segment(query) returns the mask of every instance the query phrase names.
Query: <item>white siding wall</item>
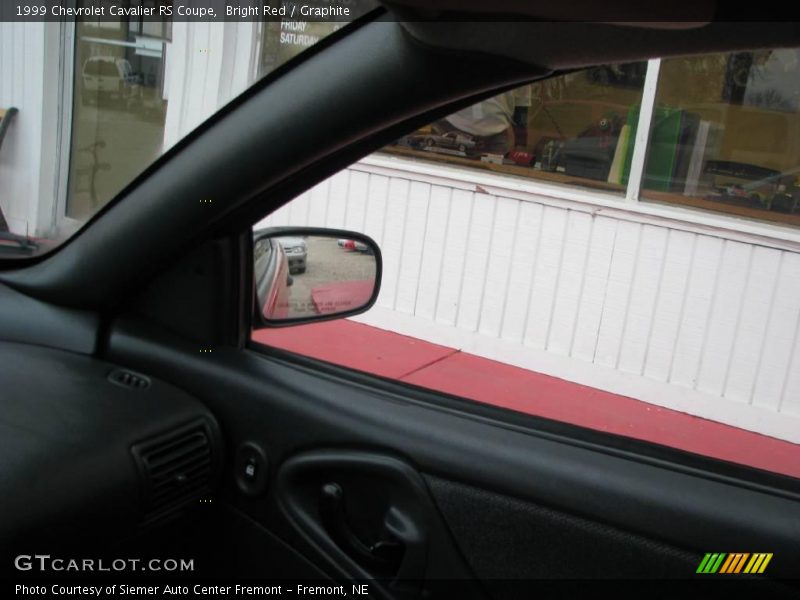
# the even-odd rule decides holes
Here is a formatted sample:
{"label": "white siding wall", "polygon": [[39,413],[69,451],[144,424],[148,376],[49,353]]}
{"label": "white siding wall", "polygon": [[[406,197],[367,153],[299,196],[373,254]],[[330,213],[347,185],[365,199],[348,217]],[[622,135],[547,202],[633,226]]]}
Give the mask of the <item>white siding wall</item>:
{"label": "white siding wall", "polygon": [[19,109],[0,148],[0,205],[12,231],[23,234],[40,235],[49,230],[55,201],[57,138],[59,119],[59,107],[58,103],[60,23],[2,22],[0,26],[0,107],[7,108],[13,106]]}
{"label": "white siding wall", "polygon": [[170,147],[233,98],[249,87],[253,80],[257,42],[258,24],[253,22],[208,23],[204,22],[174,22],[172,42],[166,46],[166,70],[169,74],[167,85],[168,102],[164,138],[164,151]]}
{"label": "white siding wall", "polygon": [[692,232],[665,222],[658,224],[598,214],[597,208],[529,193],[510,197],[410,174],[356,165],[312,189],[262,222],[259,226],[292,224],[349,228],[367,233],[381,245],[385,261],[382,290],[376,307],[356,320],[515,365],[788,440],[800,443],[800,253],[728,239],[721,233]]}

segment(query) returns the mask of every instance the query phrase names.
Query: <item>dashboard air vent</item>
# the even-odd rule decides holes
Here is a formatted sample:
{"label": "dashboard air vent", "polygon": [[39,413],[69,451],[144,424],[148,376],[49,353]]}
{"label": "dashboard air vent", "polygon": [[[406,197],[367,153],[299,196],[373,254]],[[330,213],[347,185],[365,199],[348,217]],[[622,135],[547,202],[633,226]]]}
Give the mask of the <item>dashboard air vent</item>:
{"label": "dashboard air vent", "polygon": [[111,382],[126,388],[141,390],[148,388],[150,386],[150,382],[147,377],[122,369],[116,369],[109,374],[108,378]]}
{"label": "dashboard air vent", "polygon": [[135,445],[133,451],[143,477],[145,505],[145,521],[149,522],[161,519],[210,493],[213,473],[213,462],[211,437],[205,422],[199,422],[155,439]]}

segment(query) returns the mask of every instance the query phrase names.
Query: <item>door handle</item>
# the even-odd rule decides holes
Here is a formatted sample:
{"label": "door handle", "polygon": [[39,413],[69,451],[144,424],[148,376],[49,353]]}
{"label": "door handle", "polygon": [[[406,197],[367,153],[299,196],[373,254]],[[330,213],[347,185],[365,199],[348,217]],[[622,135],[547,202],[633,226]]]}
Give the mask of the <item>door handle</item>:
{"label": "door handle", "polygon": [[389,533],[396,529],[392,526],[390,513],[389,520],[384,525],[383,538],[369,545],[363,542],[353,531],[347,519],[345,511],[344,492],[339,484],[333,482],[322,485],[320,511],[323,524],[334,542],[347,554],[354,560],[364,567],[377,572],[396,573],[401,564],[406,550],[405,544]]}

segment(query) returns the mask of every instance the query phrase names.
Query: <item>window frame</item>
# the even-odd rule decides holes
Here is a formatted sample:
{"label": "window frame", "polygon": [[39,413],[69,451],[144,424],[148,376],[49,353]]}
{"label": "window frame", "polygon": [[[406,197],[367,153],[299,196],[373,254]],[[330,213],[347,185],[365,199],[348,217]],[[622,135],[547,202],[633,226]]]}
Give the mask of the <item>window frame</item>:
{"label": "window frame", "polygon": [[[454,400],[447,407],[473,414],[484,405],[453,395],[432,390],[421,389],[405,382],[394,382],[377,375],[355,371],[351,368],[308,357],[261,342],[253,338],[251,328],[247,328],[244,334],[246,347],[256,352],[279,357],[294,365],[307,365],[316,371],[333,373],[353,382],[358,381],[369,387],[381,388],[396,383],[403,394],[413,389],[420,393],[429,392],[428,397],[435,402],[446,398]],[[352,164],[342,159],[336,171],[355,169],[381,169],[380,162],[385,161],[383,168],[392,169],[392,163],[404,165],[407,173],[418,173],[420,165],[427,170],[431,179],[438,178],[443,179],[442,172],[451,173],[450,178],[445,180],[451,183],[457,182],[456,187],[478,192],[489,191],[477,189],[476,185],[467,181],[468,177],[474,180],[495,181],[510,188],[516,185],[519,194],[526,195],[530,185],[538,182],[520,177],[486,174],[478,170],[421,160],[415,160],[384,155],[372,155]],[[558,203],[563,209],[565,201],[560,198],[572,193],[575,206],[581,206],[583,211],[596,213],[595,207],[584,199],[591,193],[583,188],[549,184],[550,189],[556,190],[545,202]],[[610,210],[637,214],[636,218],[627,218],[642,223],[639,213],[624,203],[619,195],[594,192],[594,196],[605,199]],[[498,407],[488,407],[497,411],[488,414],[496,415],[498,423],[506,425],[511,415],[517,415],[512,410]],[[676,448],[666,447],[667,456],[676,457],[676,462],[687,464],[681,458],[686,456],[687,451]],[[578,426],[572,425],[568,432],[578,437],[587,433]],[[628,445],[630,438],[609,433],[606,440],[622,438],[619,443]],[[691,454],[707,459],[710,465],[719,465],[725,462],[718,459]],[[659,445],[648,441],[642,441],[641,448],[651,450]],[[747,473],[753,473],[753,467],[737,465],[733,468],[741,468]],[[312,188],[301,186],[302,190],[292,197],[296,198]],[[649,127],[641,129],[648,131],[645,144],[649,141]],[[423,178],[415,175],[414,180],[418,181]],[[630,205],[639,205],[638,199]],[[769,471],[769,476],[779,476]]]}
{"label": "window frame", "polygon": [[72,137],[74,113],[74,93],[75,59],[77,51],[77,28],[75,20],[62,22],[61,33],[61,46],[59,54],[59,71],[61,75],[58,84],[59,125],[58,129],[56,165],[55,199],[52,212],[50,229],[56,233],[58,237],[71,236],[83,226],[84,222],[67,215],[70,171],[72,156]]}

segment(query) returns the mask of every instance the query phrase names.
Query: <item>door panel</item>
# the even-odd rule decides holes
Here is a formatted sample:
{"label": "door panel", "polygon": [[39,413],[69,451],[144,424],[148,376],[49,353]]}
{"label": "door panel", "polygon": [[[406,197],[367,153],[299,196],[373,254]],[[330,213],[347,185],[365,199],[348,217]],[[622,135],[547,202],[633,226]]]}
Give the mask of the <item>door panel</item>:
{"label": "door panel", "polygon": [[296,455],[284,462],[278,473],[275,493],[290,522],[331,560],[339,570],[354,578],[383,580],[394,597],[416,597],[420,592],[421,582],[427,579],[471,579],[471,574],[457,552],[421,475],[406,461],[380,452],[361,450],[357,451],[322,448]]}
{"label": "door panel", "polygon": [[531,502],[428,475],[426,481],[453,534],[478,577],[485,579],[613,578],[683,578],[694,572],[703,557],[702,553],[688,551],[671,544],[633,533],[625,529],[578,516]]}
{"label": "door panel", "polygon": [[[269,482],[263,496],[252,497],[239,492],[232,459],[222,495],[224,502],[275,534],[332,575],[375,574],[360,566],[324,525],[320,507],[324,484],[339,483],[347,494],[365,498],[375,493],[373,529],[353,531],[368,542],[393,505],[423,521],[431,540],[436,536],[447,549],[451,534],[458,550],[446,549],[452,566],[438,569],[428,560],[426,577],[463,572],[488,580],[498,577],[693,577],[704,552],[773,552],[769,575],[791,577],[800,554],[800,505],[795,494],[709,474],[618,450],[584,444],[535,430],[536,418],[526,427],[471,413],[475,406],[308,360],[290,360],[276,352],[224,349],[203,356],[188,344],[142,321],[124,320],[113,325],[108,352],[117,361],[184,387],[209,405],[220,423],[232,454],[243,442],[258,442],[270,463]],[[458,552],[466,558],[466,569],[447,570],[459,564]],[[439,532],[441,514],[449,532]]]}

